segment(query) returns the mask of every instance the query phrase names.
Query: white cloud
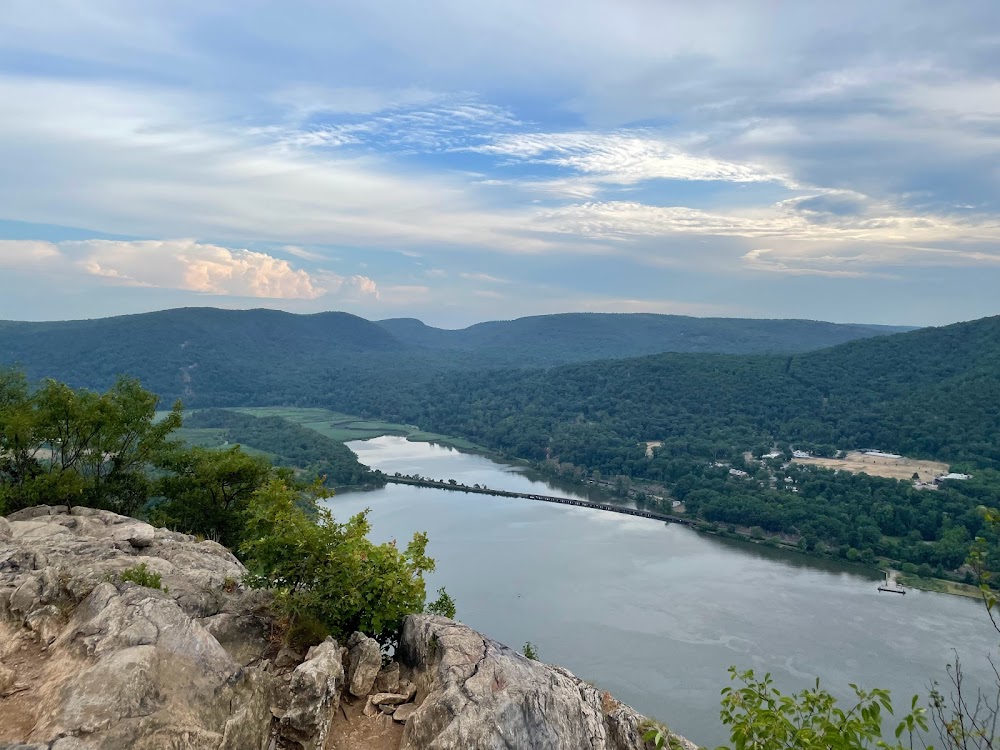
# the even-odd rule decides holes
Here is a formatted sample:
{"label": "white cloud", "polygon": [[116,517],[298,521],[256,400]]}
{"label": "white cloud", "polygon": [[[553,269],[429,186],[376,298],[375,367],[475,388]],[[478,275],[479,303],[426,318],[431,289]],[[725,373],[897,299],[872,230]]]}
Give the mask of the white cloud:
{"label": "white cloud", "polygon": [[76,273],[101,278],[112,284],[181,290],[212,295],[288,300],[316,300],[330,293],[378,298],[377,283],[369,277],[357,275],[346,278],[328,271],[311,274],[291,266],[288,261],[264,253],[241,249],[234,249],[187,240],[114,241],[106,240],[68,241],[59,243],[19,241],[0,241],[0,268],[27,268],[64,275]]}
{"label": "white cloud", "polygon": [[485,273],[476,273],[462,272],[458,275],[464,279],[472,281],[478,281],[496,284],[505,284],[510,282],[506,279]]}
{"label": "white cloud", "polygon": [[326,257],[316,252],[307,250],[301,247],[292,245],[287,245],[281,248],[283,251],[296,257],[313,261],[322,261],[326,259]]}
{"label": "white cloud", "polygon": [[[788,183],[788,178],[759,165],[732,162],[687,152],[675,144],[655,137],[647,132],[634,130],[611,133],[587,132],[550,133],[525,133],[501,135],[482,145],[465,147],[466,150],[506,157],[512,160],[562,167],[602,182],[627,185],[656,179],[720,181],[743,183],[770,182]],[[549,187],[558,189],[561,185],[549,183]]]}
{"label": "white cloud", "polygon": [[27,269],[36,269],[51,265],[59,259],[60,255],[58,251],[51,243],[38,241],[0,240],[0,268],[16,270]]}

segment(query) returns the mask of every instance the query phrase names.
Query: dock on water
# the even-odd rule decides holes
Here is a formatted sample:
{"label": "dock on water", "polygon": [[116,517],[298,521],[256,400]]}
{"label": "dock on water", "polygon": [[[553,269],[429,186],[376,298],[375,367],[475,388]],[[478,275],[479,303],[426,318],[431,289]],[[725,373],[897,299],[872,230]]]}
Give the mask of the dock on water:
{"label": "dock on water", "polygon": [[879,592],[895,593],[905,595],[907,591],[898,582],[896,575],[897,575],[896,571],[885,571],[885,582],[877,588]]}

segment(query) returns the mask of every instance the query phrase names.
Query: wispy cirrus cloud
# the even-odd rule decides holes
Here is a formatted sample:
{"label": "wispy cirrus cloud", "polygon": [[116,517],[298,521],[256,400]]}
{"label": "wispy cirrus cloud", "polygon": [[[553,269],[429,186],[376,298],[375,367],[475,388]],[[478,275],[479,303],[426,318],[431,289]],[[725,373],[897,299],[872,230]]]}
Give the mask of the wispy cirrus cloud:
{"label": "wispy cirrus cloud", "polygon": [[512,161],[555,166],[586,176],[595,181],[627,185],[653,180],[720,181],[742,183],[770,182],[789,183],[789,178],[759,165],[733,162],[693,153],[676,144],[655,136],[647,130],[608,132],[522,133],[500,135],[481,145],[465,147],[466,150],[503,157]]}

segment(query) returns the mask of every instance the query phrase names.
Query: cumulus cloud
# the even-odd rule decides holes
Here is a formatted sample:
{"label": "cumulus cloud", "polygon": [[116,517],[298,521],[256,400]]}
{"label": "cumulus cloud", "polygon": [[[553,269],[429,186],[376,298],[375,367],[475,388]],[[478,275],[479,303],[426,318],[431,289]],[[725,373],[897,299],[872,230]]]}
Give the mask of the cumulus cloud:
{"label": "cumulus cloud", "polygon": [[87,240],[56,243],[33,241],[0,241],[0,268],[32,268],[66,274],[75,272],[96,277],[121,285],[182,290],[212,295],[287,300],[315,300],[327,294],[347,290],[356,295],[378,297],[377,284],[369,277],[357,275],[346,278],[328,271],[313,273],[294,268],[289,262],[265,253],[201,243],[191,240],[160,240],[138,241]]}
{"label": "cumulus cloud", "polygon": [[26,269],[35,269],[50,265],[59,259],[60,255],[58,251],[51,243],[38,241],[0,240],[0,267],[13,270]]}
{"label": "cumulus cloud", "polygon": [[294,268],[285,260],[263,253],[199,243],[191,240],[139,241],[131,242],[100,240],[67,242],[60,245],[69,258],[76,258],[75,263],[87,273],[136,285],[171,288],[217,295],[286,299],[316,299],[327,292],[306,271]]}

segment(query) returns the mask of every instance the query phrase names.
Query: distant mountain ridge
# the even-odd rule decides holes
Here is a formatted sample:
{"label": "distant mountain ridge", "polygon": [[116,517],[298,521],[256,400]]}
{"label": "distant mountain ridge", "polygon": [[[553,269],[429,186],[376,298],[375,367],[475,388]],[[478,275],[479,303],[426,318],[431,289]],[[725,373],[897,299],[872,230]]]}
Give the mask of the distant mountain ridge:
{"label": "distant mountain ridge", "polygon": [[600,359],[615,359],[667,352],[690,353],[794,353],[829,347],[852,340],[909,331],[912,327],[833,323],[805,320],[711,318],[641,313],[562,313],[500,321],[483,322],[458,330],[433,328],[416,319],[383,319],[376,323],[403,342],[430,349],[475,352],[485,359],[500,360],[513,354],[524,360],[523,364],[544,365]]}
{"label": "distant mountain ridge", "polygon": [[400,383],[418,383],[443,372],[498,368],[532,368],[670,352],[795,353],[894,332],[897,328],[800,321],[693,318],[666,315],[573,313],[482,323],[455,331],[433,328],[411,318],[373,322],[341,311],[302,315],[262,309],[240,311],[211,308],[184,308],[91,320],[56,322],[0,322],[0,365],[21,365],[32,378],[54,377],[79,386],[105,388],[120,374],[132,374],[167,399],[181,398],[191,405],[222,405],[286,403],[292,391],[318,398],[338,391],[359,378],[385,383],[390,390]]}

